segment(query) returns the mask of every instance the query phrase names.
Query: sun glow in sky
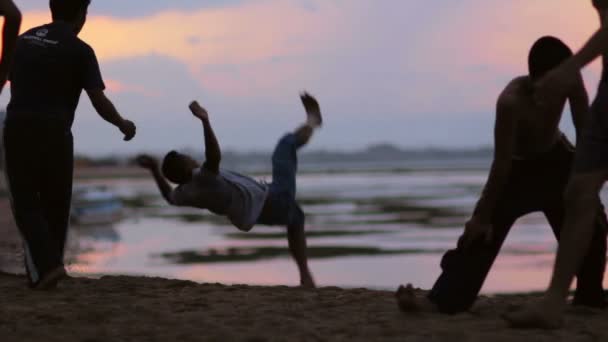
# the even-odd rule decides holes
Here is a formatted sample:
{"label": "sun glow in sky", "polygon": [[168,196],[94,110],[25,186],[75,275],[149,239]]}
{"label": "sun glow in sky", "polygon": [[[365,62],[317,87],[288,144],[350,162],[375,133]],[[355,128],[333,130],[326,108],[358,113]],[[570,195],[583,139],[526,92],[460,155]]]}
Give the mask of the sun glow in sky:
{"label": "sun glow in sky", "polygon": [[[114,152],[157,151],[201,144],[202,131],[187,111],[188,100],[197,99],[207,106],[223,147],[241,150],[270,150],[279,135],[297,125],[304,117],[297,96],[300,90],[307,89],[318,97],[326,116],[326,125],[312,144],[312,149],[353,149],[385,141],[406,147],[455,146],[467,147],[491,144],[494,105],[498,93],[511,78],[525,73],[528,47],[541,35],[551,34],[559,37],[577,50],[596,28],[598,21],[589,1],[555,0],[382,0],[275,0],[155,1],[93,0],[87,25],[80,36],[97,51],[110,95],[122,114],[138,123],[139,135],[131,144],[123,143],[117,131],[96,116],[86,97],[82,97],[74,129],[77,151],[93,154],[105,154]],[[17,0],[24,13],[23,30],[48,22],[50,17],[45,1]],[[585,72],[589,93],[594,94],[599,72],[597,64]],[[6,104],[9,95],[7,90],[0,99]]]}

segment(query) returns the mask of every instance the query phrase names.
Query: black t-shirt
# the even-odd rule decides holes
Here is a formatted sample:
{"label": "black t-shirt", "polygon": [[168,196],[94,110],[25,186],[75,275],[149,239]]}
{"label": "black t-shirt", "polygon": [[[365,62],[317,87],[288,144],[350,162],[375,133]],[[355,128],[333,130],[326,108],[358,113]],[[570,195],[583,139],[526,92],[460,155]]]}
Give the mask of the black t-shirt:
{"label": "black t-shirt", "polygon": [[32,119],[49,120],[56,121],[71,127],[82,90],[104,90],[105,86],[100,71],[97,59],[93,50],[90,46],[78,38],[69,25],[59,22],[49,24],[31,29],[19,37],[16,48],[13,64],[9,78],[11,82],[11,99],[7,109],[7,120]]}

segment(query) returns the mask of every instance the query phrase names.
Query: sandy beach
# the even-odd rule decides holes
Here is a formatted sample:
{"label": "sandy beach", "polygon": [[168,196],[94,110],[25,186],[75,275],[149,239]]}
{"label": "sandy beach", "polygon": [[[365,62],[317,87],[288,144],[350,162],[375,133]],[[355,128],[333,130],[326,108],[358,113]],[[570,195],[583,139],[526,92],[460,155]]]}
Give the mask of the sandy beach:
{"label": "sandy beach", "polygon": [[[608,332],[604,328],[608,318],[608,313],[572,307],[567,314],[566,328],[558,331],[518,331],[509,329],[500,317],[501,313],[532,299],[533,295],[512,295],[481,298],[471,312],[454,316],[444,316],[436,314],[406,315],[399,312],[392,292],[361,289],[322,288],[317,290],[283,287],[226,286],[219,284],[199,284],[193,282],[141,277],[103,277],[99,279],[71,278],[64,281],[55,291],[42,293],[26,289],[24,276],[1,273],[0,279],[0,335],[4,341],[284,341],[500,341],[608,341]],[[5,272],[19,272],[20,248],[19,239],[9,214],[8,204],[4,199],[0,204],[1,215],[0,268]]]}
{"label": "sandy beach", "polygon": [[608,314],[573,308],[567,316],[567,328],[555,332],[535,331],[519,331],[508,329],[499,315],[510,307],[529,300],[531,296],[504,296],[493,298],[482,298],[470,313],[453,316],[425,315],[404,315],[397,310],[392,293],[357,289],[324,288],[317,290],[280,287],[225,286],[218,284],[198,284],[190,282],[140,277],[104,277],[100,279],[68,279],[54,292],[43,293],[26,290],[23,277],[1,275],[0,280],[0,335],[3,341],[324,341],[607,341],[608,334],[605,328]]}

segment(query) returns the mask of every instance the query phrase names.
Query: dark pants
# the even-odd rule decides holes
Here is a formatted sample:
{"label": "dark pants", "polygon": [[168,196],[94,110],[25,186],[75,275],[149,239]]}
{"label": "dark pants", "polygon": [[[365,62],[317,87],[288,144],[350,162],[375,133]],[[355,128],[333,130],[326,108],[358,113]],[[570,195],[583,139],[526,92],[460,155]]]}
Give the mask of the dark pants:
{"label": "dark pants", "polygon": [[[544,213],[558,241],[563,222],[565,210],[563,196],[569,177],[574,153],[565,141],[559,143],[549,152],[533,160],[514,160],[510,176],[492,217],[492,224],[494,229],[493,240],[489,243],[478,241],[468,248],[463,248],[459,241],[457,249],[448,251],[442,259],[441,266],[443,271],[429,294],[429,299],[436,304],[441,312],[451,314],[468,310],[473,304],[502,245],[514,222],[520,217],[529,213],[539,211]],[[577,275],[577,286],[575,297],[575,304],[604,307],[604,297],[602,285],[606,259],[606,230],[608,225],[603,208],[598,214],[592,245],[580,270]]]}
{"label": "dark pants", "polygon": [[5,166],[14,217],[24,241],[26,267],[31,284],[36,284],[45,273],[63,264],[64,249],[68,230],[72,187],[73,165],[73,141],[71,131],[61,124],[50,122],[7,120],[4,132]]}
{"label": "dark pants", "polygon": [[289,133],[282,137],[275,148],[272,158],[272,183],[270,184],[268,196],[265,207],[258,221],[259,224],[272,225],[303,226],[305,222],[305,215],[296,200],[296,177],[298,165],[297,151],[301,146],[297,140],[295,134]]}

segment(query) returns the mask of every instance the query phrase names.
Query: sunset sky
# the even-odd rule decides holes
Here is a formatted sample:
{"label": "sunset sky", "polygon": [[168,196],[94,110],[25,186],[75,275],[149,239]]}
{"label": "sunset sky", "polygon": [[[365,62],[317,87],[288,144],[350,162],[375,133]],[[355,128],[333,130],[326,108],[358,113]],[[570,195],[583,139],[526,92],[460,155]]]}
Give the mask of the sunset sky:
{"label": "sunset sky", "polygon": [[[405,147],[471,147],[491,144],[495,99],[502,88],[512,77],[526,73],[526,60],[529,47],[539,36],[550,34],[560,37],[577,50],[597,27],[597,19],[589,1],[555,0],[282,0],[93,0],[87,25],[81,35],[97,52],[110,97],[124,116],[137,122],[139,136],[131,143],[122,142],[119,133],[95,114],[86,96],[82,97],[74,129],[77,150],[89,154],[128,153],[197,146],[202,143],[202,129],[187,111],[188,101],[197,99],[208,108],[223,149],[270,150],[280,134],[291,129],[304,118],[297,94],[304,88],[319,97],[327,124],[311,145],[311,149],[357,149],[373,143],[386,142]],[[23,30],[51,21],[46,0],[16,0],[24,14]],[[585,72],[589,93],[594,95],[599,72],[597,63]],[[10,93],[6,90],[0,99],[6,105]]]}

